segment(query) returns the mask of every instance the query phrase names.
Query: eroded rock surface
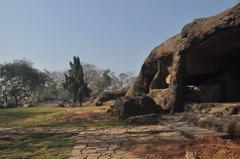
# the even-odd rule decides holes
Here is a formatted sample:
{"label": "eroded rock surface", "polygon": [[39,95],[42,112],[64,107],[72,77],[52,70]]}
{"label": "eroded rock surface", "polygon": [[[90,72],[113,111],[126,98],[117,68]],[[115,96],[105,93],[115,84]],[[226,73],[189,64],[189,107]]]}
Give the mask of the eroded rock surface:
{"label": "eroded rock surface", "polygon": [[103,92],[99,95],[100,96],[96,98],[93,103],[94,103],[95,106],[102,106],[104,103],[105,102],[112,100],[114,100],[121,97],[125,96],[126,92],[124,89],[123,91],[109,92],[105,91],[107,92]]}
{"label": "eroded rock surface", "polygon": [[206,18],[197,19],[183,28],[181,32],[154,49],[147,58],[142,66],[139,76],[134,84],[128,91],[127,96],[131,97],[138,96],[151,96],[160,107],[169,109],[172,111],[184,111],[184,103],[189,103],[196,102],[200,103],[227,102],[235,102],[240,101],[240,76],[239,72],[240,68],[240,54],[238,50],[240,50],[240,3],[234,7],[223,12],[217,15]]}
{"label": "eroded rock surface", "polygon": [[129,124],[142,125],[152,125],[159,124],[161,117],[161,115],[157,114],[146,114],[148,115],[144,115],[136,116],[128,118],[128,120],[127,120]]}
{"label": "eroded rock surface", "polygon": [[151,97],[145,96],[142,97],[140,96],[136,97],[130,97],[132,98],[126,97],[120,98],[116,100],[114,105],[110,110],[110,112],[114,115],[118,115],[120,119],[126,119],[130,117],[135,116],[147,114],[157,114],[161,113],[161,108],[157,106],[155,102]]}

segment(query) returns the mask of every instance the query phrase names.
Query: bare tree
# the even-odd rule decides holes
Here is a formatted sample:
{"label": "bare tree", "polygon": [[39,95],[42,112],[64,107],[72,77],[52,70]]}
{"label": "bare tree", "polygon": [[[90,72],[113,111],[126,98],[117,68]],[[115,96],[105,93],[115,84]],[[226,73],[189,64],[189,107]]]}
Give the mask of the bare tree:
{"label": "bare tree", "polygon": [[90,86],[95,82],[98,77],[99,79],[100,73],[99,69],[94,65],[85,63],[83,64],[82,64],[84,76],[85,82]]}

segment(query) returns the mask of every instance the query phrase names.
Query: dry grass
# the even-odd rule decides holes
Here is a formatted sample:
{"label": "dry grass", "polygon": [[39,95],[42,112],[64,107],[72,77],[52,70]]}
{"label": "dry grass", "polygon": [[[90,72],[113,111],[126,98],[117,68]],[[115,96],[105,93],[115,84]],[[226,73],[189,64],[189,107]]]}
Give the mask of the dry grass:
{"label": "dry grass", "polygon": [[[110,127],[114,126],[125,125],[125,123],[117,120],[117,119],[110,116],[105,112],[110,106],[96,107],[82,107],[66,108],[56,107],[45,105],[31,108],[20,108],[4,109],[0,109],[0,127],[13,128],[20,128],[51,127],[69,128],[82,127]],[[0,134],[0,159],[5,159],[64,159],[69,157],[75,141],[74,138],[77,134],[66,133],[54,134],[55,133],[49,134],[43,132],[39,133],[17,134]]]}
{"label": "dry grass", "polygon": [[41,106],[42,107],[24,108],[2,109],[0,109],[0,127],[13,127],[17,128],[32,127],[50,127],[48,126],[55,127],[86,127],[107,126],[105,127],[111,126],[115,126],[125,124],[125,123],[117,120],[117,119],[109,117],[106,111],[110,106],[96,107],[85,107],[63,108],[59,107]]}
{"label": "dry grass", "polygon": [[71,150],[74,145],[74,141],[73,138],[74,134],[23,134],[25,135],[15,134],[15,135],[11,135],[7,138],[1,138],[0,141],[0,158],[3,159],[33,159],[31,158],[38,159],[64,159],[70,156]]}

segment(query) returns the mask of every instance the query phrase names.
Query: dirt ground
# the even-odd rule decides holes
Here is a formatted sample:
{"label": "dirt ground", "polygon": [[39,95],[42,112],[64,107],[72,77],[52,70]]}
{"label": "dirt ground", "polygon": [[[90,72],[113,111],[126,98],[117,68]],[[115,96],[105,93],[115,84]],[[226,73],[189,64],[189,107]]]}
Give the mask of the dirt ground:
{"label": "dirt ground", "polygon": [[[130,125],[125,122],[121,122],[106,113],[107,107],[69,108],[37,107],[38,108],[2,110],[1,112],[0,133],[0,158],[42,158],[49,158],[48,156],[56,156],[51,158],[63,158],[67,156],[71,159],[87,158],[105,159],[103,158],[112,159],[178,159],[240,159],[240,138],[236,139],[224,139],[214,136],[218,135],[212,131],[189,125],[187,123],[175,120],[176,116],[162,116],[162,122],[157,125]],[[14,137],[23,136],[20,138],[13,138],[13,140],[9,140],[9,137]],[[186,134],[193,134],[194,136],[188,135]]]}
{"label": "dirt ground", "polygon": [[161,139],[157,138],[147,139],[140,139],[138,138],[135,140],[136,144],[132,147],[130,151],[136,155],[142,158],[149,159],[240,159],[240,139],[229,140],[223,139],[219,137],[209,136],[205,136],[192,139]]}
{"label": "dirt ground", "polygon": [[[211,135],[203,135],[199,137],[195,138],[187,138],[178,134],[176,136],[175,132],[168,132],[166,136],[160,136],[152,134],[152,135],[148,134],[148,136],[141,136],[141,135],[134,137],[130,137],[129,140],[132,144],[128,150],[128,152],[134,155],[134,158],[155,159],[240,159],[240,138],[230,139],[225,139]],[[115,118],[105,114],[97,113],[85,113],[80,116],[77,114],[71,113],[61,117],[70,120],[83,119],[111,120]]]}

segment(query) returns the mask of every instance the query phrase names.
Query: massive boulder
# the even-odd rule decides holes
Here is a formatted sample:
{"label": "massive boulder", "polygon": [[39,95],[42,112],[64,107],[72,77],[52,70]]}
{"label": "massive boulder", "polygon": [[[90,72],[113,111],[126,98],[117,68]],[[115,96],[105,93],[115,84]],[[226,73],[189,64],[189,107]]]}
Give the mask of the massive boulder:
{"label": "massive boulder", "polygon": [[112,113],[112,115],[116,115],[119,116],[120,119],[126,119],[133,116],[136,116],[148,114],[158,114],[162,112],[162,109],[158,106],[157,106],[155,102],[151,97],[145,96],[139,96],[135,97],[130,97],[132,98],[126,97],[118,98],[115,102],[114,106],[108,111]]}
{"label": "massive boulder", "polygon": [[113,92],[105,91],[100,94],[94,101],[94,105],[97,106],[102,106],[104,103],[105,102],[112,100],[114,100],[121,97],[125,96],[126,92],[127,93],[124,89],[122,90],[121,90]]}
{"label": "massive boulder", "polygon": [[134,100],[136,96],[149,96],[153,98],[157,104],[161,105],[163,108],[171,110],[171,112],[184,110],[184,103],[193,102],[205,103],[206,102],[233,102],[240,101],[240,61],[240,3],[234,7],[223,12],[217,15],[206,18],[197,19],[183,28],[181,32],[154,49],[146,59],[142,67],[139,75],[135,83],[129,90],[127,94],[128,97]]}

